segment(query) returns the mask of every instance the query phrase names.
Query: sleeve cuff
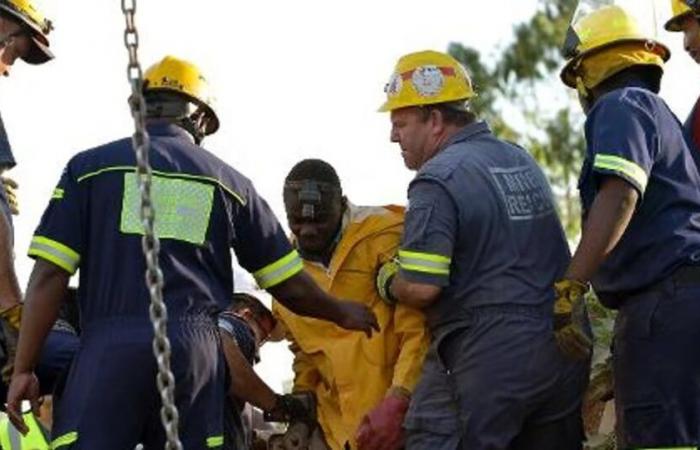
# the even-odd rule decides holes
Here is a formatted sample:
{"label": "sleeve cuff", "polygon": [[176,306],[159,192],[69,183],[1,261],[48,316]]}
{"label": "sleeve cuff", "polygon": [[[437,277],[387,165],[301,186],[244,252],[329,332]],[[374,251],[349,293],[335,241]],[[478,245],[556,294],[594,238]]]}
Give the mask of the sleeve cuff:
{"label": "sleeve cuff", "polygon": [[80,263],[80,255],[69,247],[59,242],[43,236],[33,236],[28,253],[29,257],[38,257],[48,261],[67,271],[71,275],[75,273]]}
{"label": "sleeve cuff", "polygon": [[253,275],[261,289],[267,289],[272,287],[285,281],[303,270],[303,263],[296,250],[293,250],[287,255],[255,272]]}
{"label": "sleeve cuff", "polygon": [[450,272],[451,258],[442,255],[429,253],[405,250],[399,250],[400,273],[409,281],[422,282],[442,286],[449,284],[449,276]]}
{"label": "sleeve cuff", "polygon": [[643,195],[648,181],[648,176],[643,168],[636,163],[615,155],[599,153],[595,155],[593,166],[594,170],[599,173],[607,173],[615,175],[624,179],[630,183]]}

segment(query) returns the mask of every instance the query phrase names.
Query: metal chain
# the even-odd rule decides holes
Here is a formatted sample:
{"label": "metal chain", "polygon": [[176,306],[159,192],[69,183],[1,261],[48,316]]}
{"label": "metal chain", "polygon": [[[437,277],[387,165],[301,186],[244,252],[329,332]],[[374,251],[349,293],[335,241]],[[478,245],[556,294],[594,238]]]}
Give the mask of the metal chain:
{"label": "metal chain", "polygon": [[142,246],[146,260],[147,268],[145,277],[150,296],[150,316],[154,329],[153,349],[158,367],[157,383],[162,401],[161,418],[167,437],[166,450],[183,450],[178,435],[178,413],[174,400],[175,381],[170,366],[171,347],[167,334],[167,309],[162,297],[163,275],[158,262],[159,241],[154,231],[155,212],[151,195],[152,173],[149,161],[149,137],[145,128],[146,103],[142,93],[143,76],[137,53],[139,41],[135,22],[136,0],[122,0],[122,9],[126,22],[124,41],[129,57],[127,73],[132,92],[129,101],[132,116],[134,120],[135,130],[132,139],[137,161],[136,176],[141,196],[140,215],[144,230]]}

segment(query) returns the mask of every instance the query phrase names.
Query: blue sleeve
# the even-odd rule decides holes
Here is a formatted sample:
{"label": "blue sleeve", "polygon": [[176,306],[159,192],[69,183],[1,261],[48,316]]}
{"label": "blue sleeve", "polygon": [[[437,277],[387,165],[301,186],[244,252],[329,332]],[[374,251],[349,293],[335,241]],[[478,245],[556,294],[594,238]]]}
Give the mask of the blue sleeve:
{"label": "blue sleeve", "polygon": [[240,318],[229,312],[223,312],[219,314],[218,322],[218,326],[221,332],[225,333],[233,339],[243,355],[251,365],[254,363],[256,355],[256,345],[254,336],[249,326]]}
{"label": "blue sleeve", "polygon": [[659,141],[657,126],[649,98],[627,91],[619,95],[615,95],[602,98],[592,111],[588,119],[590,124],[587,130],[588,149],[592,164],[591,169],[596,177],[611,175],[619,177],[627,181],[643,196],[658,149]]}
{"label": "blue sleeve", "polygon": [[69,162],[62,174],[59,182],[53,193],[48,206],[32,239],[28,253],[30,257],[43,259],[52,263],[72,274],[78,269],[83,248],[81,197],[80,188],[71,170],[71,163]]}
{"label": "blue sleeve", "polygon": [[448,286],[450,270],[453,251],[455,246],[458,223],[458,214],[454,204],[447,191],[437,182],[429,180],[417,179],[411,183],[408,194],[409,200],[409,207],[406,213],[404,230],[399,257],[402,276],[409,281],[440,286]]}
{"label": "blue sleeve", "polygon": [[252,273],[261,289],[268,289],[290,278],[303,270],[303,264],[298,254],[291,245],[283,229],[265,200],[251,187],[245,203],[234,218],[234,227],[235,233],[233,247],[239,262],[246,270]]}

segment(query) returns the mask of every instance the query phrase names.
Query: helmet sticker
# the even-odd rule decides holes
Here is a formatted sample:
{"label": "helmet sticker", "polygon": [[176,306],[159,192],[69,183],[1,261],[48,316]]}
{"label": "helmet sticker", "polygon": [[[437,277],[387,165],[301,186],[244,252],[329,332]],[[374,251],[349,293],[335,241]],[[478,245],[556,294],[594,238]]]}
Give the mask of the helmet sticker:
{"label": "helmet sticker", "polygon": [[384,89],[386,94],[389,96],[393,96],[397,95],[400,91],[402,87],[402,78],[399,73],[393,73],[388,83],[386,84]]}
{"label": "helmet sticker", "polygon": [[437,95],[442,89],[444,83],[444,79],[441,69],[434,65],[427,65],[416,68],[411,77],[413,84],[418,94],[424,97],[431,97]]}

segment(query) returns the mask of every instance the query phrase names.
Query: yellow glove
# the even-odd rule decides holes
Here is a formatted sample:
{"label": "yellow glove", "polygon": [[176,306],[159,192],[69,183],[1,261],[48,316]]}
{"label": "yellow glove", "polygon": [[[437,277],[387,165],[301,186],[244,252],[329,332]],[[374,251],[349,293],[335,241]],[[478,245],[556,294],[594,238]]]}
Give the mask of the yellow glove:
{"label": "yellow glove", "polygon": [[395,305],[397,301],[393,296],[390,291],[391,282],[400,269],[400,265],[397,258],[393,258],[385,263],[379,268],[376,279],[376,284],[377,292],[384,302],[391,306]]}
{"label": "yellow glove", "polygon": [[12,215],[19,215],[19,208],[17,190],[18,192],[18,185],[16,181],[10,177],[2,176],[0,179],[2,182],[2,186],[5,192],[5,195]]}
{"label": "yellow glove", "polygon": [[15,305],[0,311],[0,320],[7,323],[16,330],[19,330],[21,321],[22,313],[22,305],[23,304],[19,303]]}
{"label": "yellow glove", "polygon": [[554,332],[557,343],[563,353],[568,357],[575,360],[582,360],[591,356],[593,344],[587,328],[587,315],[585,301],[585,296],[588,291],[588,286],[578,281],[564,279],[555,284],[556,299],[554,305]]}
{"label": "yellow glove", "polygon": [[4,341],[6,361],[4,366],[0,370],[0,376],[5,383],[9,383],[14,367],[14,362],[17,346],[19,327],[21,320],[22,304],[18,304],[0,311],[0,331],[4,337]]}

